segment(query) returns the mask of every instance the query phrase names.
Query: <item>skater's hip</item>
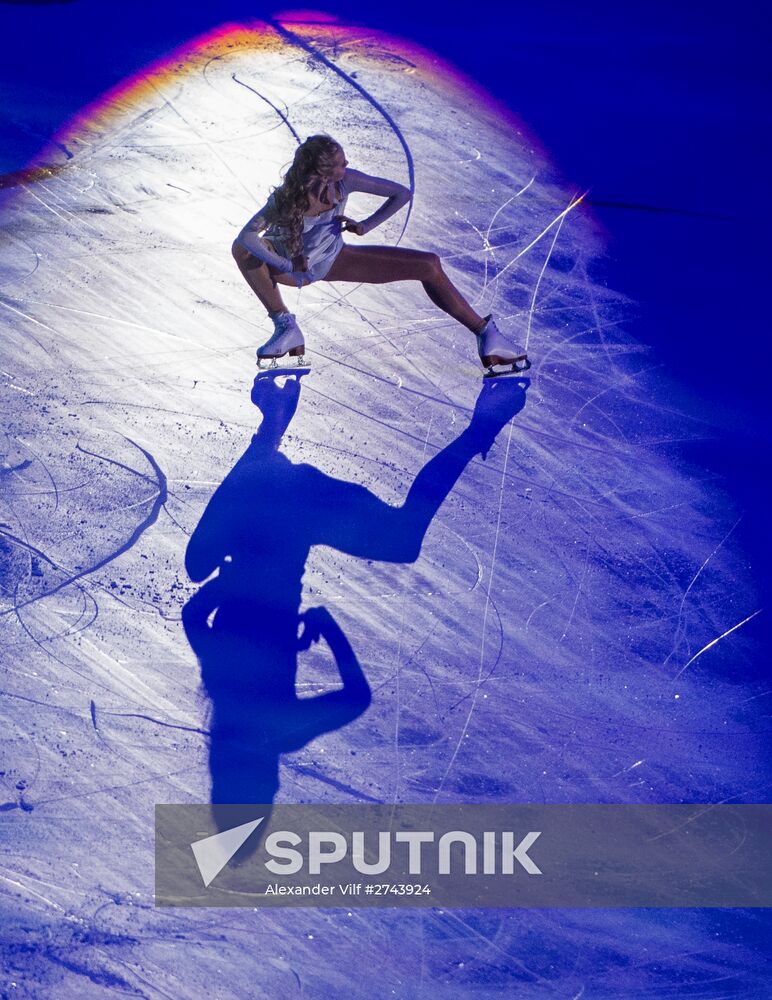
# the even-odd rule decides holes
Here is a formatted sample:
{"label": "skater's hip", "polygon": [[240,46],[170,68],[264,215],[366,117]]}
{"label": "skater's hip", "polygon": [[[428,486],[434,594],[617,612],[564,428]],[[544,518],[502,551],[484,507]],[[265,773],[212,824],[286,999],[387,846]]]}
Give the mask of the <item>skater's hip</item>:
{"label": "skater's hip", "polygon": [[280,242],[268,239],[264,237],[263,240],[269,250],[279,256],[289,257],[289,256],[284,247]]}
{"label": "skater's hip", "polygon": [[[309,259],[309,269],[304,272],[291,271],[291,276],[297,286],[301,287],[322,279],[330,269],[345,244],[339,236],[336,241],[324,247],[314,246],[303,248]],[[272,240],[264,238],[264,242],[272,252],[291,259],[291,255],[281,241],[276,239]],[[269,265],[269,269],[277,273],[275,269]]]}

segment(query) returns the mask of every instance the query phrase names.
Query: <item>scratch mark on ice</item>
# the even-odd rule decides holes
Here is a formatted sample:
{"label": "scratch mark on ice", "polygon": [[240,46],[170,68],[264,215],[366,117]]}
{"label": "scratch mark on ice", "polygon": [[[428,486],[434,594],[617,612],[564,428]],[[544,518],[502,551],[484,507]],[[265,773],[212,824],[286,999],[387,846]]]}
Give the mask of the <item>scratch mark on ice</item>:
{"label": "scratch mark on ice", "polygon": [[673,679],[674,681],[693,663],[704,653],[713,647],[720,641],[740,628],[761,613],[764,608],[760,608],[742,621],[738,623],[714,639],[693,656],[677,673]]}
{"label": "scratch mark on ice", "polygon": [[560,213],[524,248],[516,254],[491,281],[497,281],[502,277],[504,273],[539,242],[549,231],[555,224],[561,224],[566,215],[579,204],[580,204],[587,192],[577,198],[572,200],[566,208]]}
{"label": "scratch mark on ice", "polygon": [[666,666],[675,653],[680,643],[684,630],[684,608],[687,597],[703,571],[713,557],[720,549],[737,527],[742,519],[742,514],[704,561],[685,590],[680,603],[678,615],[677,626],[673,641],[674,645],[664,662],[662,666]]}

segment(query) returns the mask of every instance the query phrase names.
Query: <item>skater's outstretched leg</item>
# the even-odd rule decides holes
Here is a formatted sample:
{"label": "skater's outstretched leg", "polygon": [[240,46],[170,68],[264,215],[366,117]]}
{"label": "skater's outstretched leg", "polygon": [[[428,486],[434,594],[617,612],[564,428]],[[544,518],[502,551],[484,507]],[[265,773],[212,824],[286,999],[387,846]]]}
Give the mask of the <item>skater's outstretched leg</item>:
{"label": "skater's outstretched leg", "polygon": [[476,334],[484,325],[485,321],[470,305],[444,272],[440,257],[435,253],[400,247],[372,245],[357,247],[346,245],[341,251],[323,281],[347,281],[376,284],[406,280],[419,280],[434,304]]}
{"label": "skater's outstretched leg", "polygon": [[441,260],[436,253],[389,246],[373,246],[353,247],[347,244],[341,251],[324,280],[331,281],[341,280],[368,283],[382,283],[404,280],[420,280],[430,299],[445,312],[460,322],[476,335],[478,355],[488,375],[519,373],[530,367],[530,363],[498,329],[491,315],[482,318],[470,305],[444,272]]}

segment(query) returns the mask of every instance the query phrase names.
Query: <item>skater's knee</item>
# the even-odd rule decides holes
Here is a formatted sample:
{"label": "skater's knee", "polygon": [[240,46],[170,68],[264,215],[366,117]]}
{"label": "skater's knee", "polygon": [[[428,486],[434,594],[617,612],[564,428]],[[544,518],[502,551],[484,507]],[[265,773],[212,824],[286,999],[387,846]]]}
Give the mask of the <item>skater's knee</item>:
{"label": "skater's knee", "polygon": [[427,252],[424,256],[424,266],[429,277],[438,276],[442,271],[442,264],[440,256],[433,252]]}
{"label": "skater's knee", "polygon": [[412,267],[412,276],[424,282],[433,280],[441,273],[442,269],[440,257],[436,253],[430,252],[419,251],[411,263]]}
{"label": "skater's knee", "polygon": [[237,240],[234,240],[231,248],[231,252],[238,266],[240,267],[246,264],[252,256],[248,250]]}

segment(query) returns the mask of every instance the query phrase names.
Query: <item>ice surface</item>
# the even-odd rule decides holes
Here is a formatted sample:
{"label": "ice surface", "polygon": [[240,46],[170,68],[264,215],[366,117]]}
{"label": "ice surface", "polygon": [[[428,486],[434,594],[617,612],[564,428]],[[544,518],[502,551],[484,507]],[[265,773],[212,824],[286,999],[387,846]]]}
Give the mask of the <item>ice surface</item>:
{"label": "ice surface", "polygon": [[[81,122],[47,156],[51,171],[3,192],[0,258],[4,436],[0,594],[3,620],[2,918],[12,996],[98,997],[108,992],[157,997],[277,997],[762,997],[764,972],[750,948],[757,916],[704,911],[157,911],[153,905],[153,806],[159,802],[207,802],[212,788],[291,802],[754,802],[764,787],[764,690],[744,680],[755,651],[741,625],[760,610],[746,555],[735,539],[741,512],[681,450],[711,433],[703,415],[686,409],[658,359],[624,332],[636,306],[603,284],[604,234],[555,173],[524,127],[415,53],[386,38],[349,29],[295,26],[295,40],[261,29],[212,42],[169,72],[157,72]],[[527,344],[534,363],[528,384],[483,386],[470,333],[433,307],[418,283],[371,286],[323,283],[282,293],[304,330],[314,371],[279,388],[254,379],[254,351],[270,324],[230,258],[230,242],[292,158],[297,138],[322,130],[337,136],[355,168],[415,185],[414,204],[365,240],[435,250],[469,301]],[[295,654],[298,608],[326,607],[345,636],[323,641]],[[372,212],[372,200],[355,194],[348,214]]]}

